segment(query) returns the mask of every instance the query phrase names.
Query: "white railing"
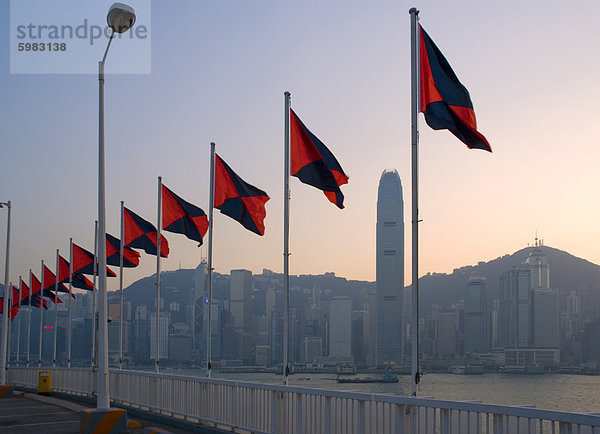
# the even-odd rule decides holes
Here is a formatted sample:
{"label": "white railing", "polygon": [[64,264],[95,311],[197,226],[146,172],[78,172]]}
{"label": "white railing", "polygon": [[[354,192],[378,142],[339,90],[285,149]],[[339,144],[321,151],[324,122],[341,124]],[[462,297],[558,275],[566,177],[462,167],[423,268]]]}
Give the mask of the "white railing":
{"label": "white railing", "polygon": [[[559,412],[519,406],[501,406],[469,401],[448,401],[381,394],[372,394],[253,383],[122,370],[110,370],[110,393],[112,402],[136,408],[241,432],[266,433],[352,433],[469,434],[551,434],[600,434],[600,414]],[[51,371],[52,391],[88,396],[94,396],[96,373],[89,369],[81,368],[40,369],[36,368],[8,368],[7,378],[10,384],[36,389],[39,370]]]}

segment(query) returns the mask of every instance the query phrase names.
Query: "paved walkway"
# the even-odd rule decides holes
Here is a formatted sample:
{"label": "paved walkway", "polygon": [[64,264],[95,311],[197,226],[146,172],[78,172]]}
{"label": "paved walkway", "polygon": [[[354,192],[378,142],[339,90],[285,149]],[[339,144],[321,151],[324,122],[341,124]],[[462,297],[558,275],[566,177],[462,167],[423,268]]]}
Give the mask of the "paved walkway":
{"label": "paved walkway", "polygon": [[15,395],[0,399],[0,433],[34,433],[38,434],[43,431],[44,434],[53,433],[78,433],[80,429],[79,414],[73,410],[28,398],[24,396]]}
{"label": "paved walkway", "polygon": [[[33,393],[27,393],[15,391],[12,397],[0,398],[0,434],[9,433],[29,434],[74,433],[80,433],[80,421],[79,410],[92,407],[48,396],[43,396]],[[183,429],[166,424],[137,418],[133,419],[128,418],[128,433],[133,434],[143,433],[145,427],[155,427],[164,429],[174,433],[202,432],[211,431],[210,429],[204,431],[201,426],[190,426],[190,429]]]}

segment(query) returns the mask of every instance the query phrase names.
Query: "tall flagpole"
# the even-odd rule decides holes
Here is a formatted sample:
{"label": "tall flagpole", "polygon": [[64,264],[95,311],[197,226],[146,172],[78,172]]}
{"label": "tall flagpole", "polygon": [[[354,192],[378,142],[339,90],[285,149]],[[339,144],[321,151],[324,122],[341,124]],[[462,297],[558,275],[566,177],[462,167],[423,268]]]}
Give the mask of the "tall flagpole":
{"label": "tall flagpole", "polygon": [[7,358],[6,367],[8,367],[10,363],[11,347],[11,340],[12,318],[11,320],[10,315],[12,308],[12,302],[13,304],[12,296],[13,292],[12,289],[13,285],[11,281],[9,284],[8,302],[4,310],[7,315],[9,319],[8,324],[7,349]]}
{"label": "tall flagpole", "polygon": [[53,346],[53,358],[52,367],[55,368],[56,366],[57,344],[57,306],[58,302],[57,298],[58,294],[59,278],[59,251],[57,248],[56,255],[56,267],[55,271],[56,275],[55,283],[54,304],[54,313]]}
{"label": "tall flagpole", "polygon": [[120,296],[119,325],[119,369],[122,369],[123,361],[123,350],[122,352],[123,344],[123,266],[124,258],[123,260],[124,250],[124,201],[121,201],[121,216],[120,229],[121,233],[120,238],[120,262],[119,285]]}
{"label": "tall flagpole", "polygon": [[156,343],[155,366],[156,373],[159,373],[159,367],[160,355],[159,351],[160,337],[160,278],[161,240],[162,218],[162,196],[161,192],[162,182],[162,177],[158,176],[158,201],[157,224],[157,275],[156,280],[157,291],[156,304]]}
{"label": "tall flagpole", "polygon": [[208,314],[207,337],[207,377],[211,379],[212,359],[212,273],[213,269],[212,260],[213,230],[213,212],[214,204],[215,182],[215,143],[211,141],[210,169],[210,173],[209,212],[208,245]]}
{"label": "tall flagpole", "polygon": [[43,338],[42,340],[43,334],[43,317],[44,285],[44,262],[42,259],[41,264],[40,299],[40,313],[39,336],[39,346],[38,357],[39,355],[38,363],[38,367],[42,367],[42,350]]}
{"label": "tall flagpole", "polygon": [[19,276],[19,298],[18,302],[19,310],[17,316],[18,314],[18,321],[17,342],[16,363],[16,367],[19,367],[20,352],[21,330],[21,322],[22,324],[21,316],[23,315],[19,315],[19,314],[21,310],[22,292],[22,276]]}
{"label": "tall flagpole", "polygon": [[418,227],[419,220],[418,203],[418,138],[419,84],[419,68],[418,25],[418,15],[419,11],[415,8],[411,8],[409,12],[411,17],[411,145],[412,167],[412,294],[411,339],[412,346],[411,359],[412,396],[416,397],[420,380],[419,360],[418,325]]}
{"label": "tall flagpole", "polygon": [[288,358],[289,352],[288,345],[289,347],[289,202],[290,198],[289,189],[290,167],[290,110],[291,94],[287,90],[284,94],[284,154],[284,253],[284,294],[285,298],[284,311],[284,328],[283,357],[283,366],[284,384],[287,385],[290,371]]}
{"label": "tall flagpole", "polygon": [[92,335],[91,358],[91,364],[92,370],[96,365],[96,341],[97,319],[97,289],[96,291],[98,268],[98,222],[96,219],[95,223],[94,238],[94,254],[93,277],[93,286],[92,309]]}
{"label": "tall flagpole", "polygon": [[72,334],[72,317],[71,296],[72,290],[73,264],[73,242],[71,236],[70,241],[69,281],[68,312],[67,337],[67,367],[70,368],[71,366]]}
{"label": "tall flagpole", "polygon": [[[6,385],[6,375],[7,343],[8,333],[7,335],[8,327],[8,315],[6,315],[6,307],[2,319],[2,326],[0,348],[0,385]],[[9,201],[8,202],[0,203],[0,207],[6,205],[8,209],[7,224],[6,250],[5,263],[4,288],[4,302],[8,299],[7,295],[9,279],[10,251],[11,220],[12,204],[13,202]]]}
{"label": "tall flagpole", "polygon": [[[28,317],[27,340],[27,352],[26,365],[29,369],[30,365],[30,355],[31,349],[30,345],[31,329],[31,322],[32,300],[33,295],[32,276],[32,272],[30,268],[29,273],[29,306]],[[39,307],[42,308],[42,306]]]}

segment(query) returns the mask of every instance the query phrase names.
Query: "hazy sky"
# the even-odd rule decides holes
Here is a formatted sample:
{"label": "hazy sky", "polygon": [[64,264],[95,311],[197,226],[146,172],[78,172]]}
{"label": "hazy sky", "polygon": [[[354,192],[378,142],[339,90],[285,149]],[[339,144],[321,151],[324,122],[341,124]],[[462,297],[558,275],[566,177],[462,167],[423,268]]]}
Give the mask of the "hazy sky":
{"label": "hazy sky", "polygon": [[[421,272],[449,272],[456,267],[491,259],[526,246],[538,231],[547,244],[600,264],[599,145],[600,1],[584,0],[571,5],[557,1],[450,2],[396,1],[179,0],[175,2],[153,0],[151,14],[151,74],[109,74],[106,85],[107,229],[118,237],[120,201],[145,218],[156,223],[157,175],[177,194],[208,211],[209,142],[216,141],[218,154],[245,180],[269,193],[265,237],[259,237],[219,212],[215,212],[214,265],[218,273],[237,268],[282,271],[283,145],[283,91],[290,90],[294,109],[308,127],[334,152],[350,179],[343,188],[346,208],[340,211],[317,190],[291,178],[291,274],[333,272],[349,278],[375,280],[375,236],[377,184],[384,168],[397,168],[404,187],[406,230],[406,283],[410,282],[410,75],[409,7],[418,6],[422,23],[471,93],[480,130],[489,140],[494,154],[468,149],[448,132],[430,130],[420,116]],[[0,0],[0,199],[14,202],[10,279],[15,280],[32,268],[39,275],[41,258],[53,264],[57,247],[67,256],[69,237],[91,250],[93,245],[93,222],[97,214],[97,148],[98,84],[96,75],[10,75],[10,1]],[[165,233],[172,250],[162,269],[194,268],[207,251],[179,234]],[[118,70],[124,62],[139,62],[141,53],[125,38],[114,43],[107,62],[107,72]],[[142,254],[141,266],[124,274],[126,285],[155,271],[155,257]],[[97,0],[84,7],[86,16],[98,15],[101,23],[111,1]],[[4,274],[6,210],[0,210],[0,276]],[[105,49],[103,42],[89,47],[93,72]],[[60,3],[48,2],[48,8],[60,12]]]}

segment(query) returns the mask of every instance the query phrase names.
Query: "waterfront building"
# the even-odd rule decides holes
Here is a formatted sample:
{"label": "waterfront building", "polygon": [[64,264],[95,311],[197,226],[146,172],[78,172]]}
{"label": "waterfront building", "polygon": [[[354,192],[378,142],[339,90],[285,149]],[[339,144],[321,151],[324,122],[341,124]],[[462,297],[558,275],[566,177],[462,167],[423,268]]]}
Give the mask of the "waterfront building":
{"label": "waterfront building", "polygon": [[352,300],[348,297],[333,297],[330,302],[330,341],[329,358],[346,358],[351,357],[352,353],[351,349],[352,341]]}
{"label": "waterfront building", "polygon": [[376,278],[377,310],[376,365],[381,366],[393,363],[402,363],[403,332],[402,328],[403,320],[404,256],[404,238],[403,199],[402,186],[398,172],[394,170],[390,171],[386,170],[381,175],[378,191],[376,232]]}
{"label": "waterfront building", "polygon": [[134,339],[132,343],[134,347],[133,352],[135,360],[140,363],[148,363],[150,356],[150,335],[149,316],[147,307],[144,303],[136,307],[134,313],[135,322],[134,325]]}
{"label": "waterfront building", "polygon": [[459,324],[458,311],[454,308],[449,309],[438,309],[437,314],[437,323],[436,346],[436,354],[442,356],[453,356],[457,354],[458,347],[457,342],[457,333]]}
{"label": "waterfront building", "polygon": [[489,320],[486,290],[486,278],[482,276],[470,276],[466,290],[464,312],[464,352],[468,354],[471,353],[481,353],[488,352],[490,348],[489,329]]}
{"label": "waterfront building", "polygon": [[304,337],[304,358],[305,362],[310,363],[315,361],[321,359],[323,354],[322,351],[322,338],[314,336]]}
{"label": "waterfront building", "polygon": [[368,312],[364,311],[352,311],[352,324],[351,347],[352,356],[353,356],[355,364],[359,366],[366,366],[366,349],[368,337],[368,330],[367,326],[368,322]]}
{"label": "waterfront building", "polygon": [[[160,313],[159,336],[159,359],[166,359],[169,355],[169,315],[166,313]],[[149,344],[150,348],[150,358],[154,360],[157,352],[156,347],[156,335],[157,331],[156,328],[157,324],[156,317],[156,313],[151,313],[149,327],[150,335],[150,340]]]}
{"label": "waterfront building", "polygon": [[268,345],[256,345],[255,351],[256,353],[255,360],[255,364],[258,366],[271,367],[271,347]]}
{"label": "waterfront building", "polygon": [[250,333],[252,330],[251,305],[252,281],[252,273],[248,270],[231,270],[230,277],[229,310],[233,317],[234,330],[239,333]]}
{"label": "waterfront building", "polygon": [[534,309],[533,314],[533,344],[534,348],[559,348],[560,341],[559,318],[559,295],[557,290],[547,289],[535,289],[533,292],[533,305]]}
{"label": "waterfront building", "polygon": [[193,302],[191,306],[192,310],[193,325],[192,330],[193,350],[199,361],[205,354],[206,340],[205,323],[204,316],[208,317],[208,312],[204,312],[208,309],[208,266],[205,260],[202,260],[195,270],[194,279],[194,288],[192,292],[192,296]]}
{"label": "waterfront building", "polygon": [[[538,354],[533,350],[540,349],[558,350],[560,343],[560,329],[559,296],[558,291],[550,288],[550,271],[547,258],[536,238],[536,243],[524,263],[502,274],[500,279],[501,297],[501,304],[500,321],[502,342],[505,348],[513,348],[527,350],[532,350],[528,354]],[[509,356],[507,351],[507,366],[511,360],[522,361],[532,364],[533,356],[515,357]],[[559,356],[554,357],[555,352],[551,352],[552,357],[545,357],[544,365],[549,366],[558,363]],[[538,357],[534,359],[539,364]]]}

